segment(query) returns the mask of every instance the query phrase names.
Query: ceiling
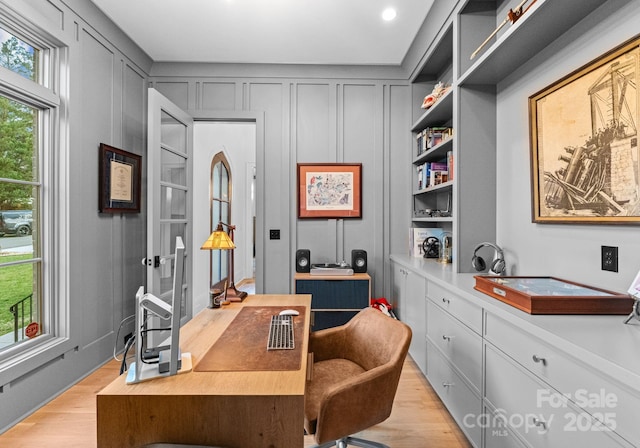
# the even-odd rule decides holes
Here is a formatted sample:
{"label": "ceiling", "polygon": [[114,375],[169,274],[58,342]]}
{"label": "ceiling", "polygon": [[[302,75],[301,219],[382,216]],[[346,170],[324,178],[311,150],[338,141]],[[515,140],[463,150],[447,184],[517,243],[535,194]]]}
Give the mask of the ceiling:
{"label": "ceiling", "polygon": [[[156,62],[278,63],[295,64],[400,65],[434,0],[91,0]],[[393,21],[384,21],[380,15],[388,7],[396,8],[397,16]]]}

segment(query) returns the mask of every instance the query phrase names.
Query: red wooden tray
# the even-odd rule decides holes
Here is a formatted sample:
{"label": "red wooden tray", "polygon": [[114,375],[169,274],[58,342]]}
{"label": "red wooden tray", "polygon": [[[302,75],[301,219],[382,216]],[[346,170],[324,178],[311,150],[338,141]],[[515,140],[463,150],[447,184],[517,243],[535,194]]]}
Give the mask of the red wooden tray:
{"label": "red wooden tray", "polygon": [[553,277],[493,276],[486,276],[476,275],[475,289],[530,314],[611,314],[620,315],[629,314],[632,310],[634,300],[630,295],[613,292]]}

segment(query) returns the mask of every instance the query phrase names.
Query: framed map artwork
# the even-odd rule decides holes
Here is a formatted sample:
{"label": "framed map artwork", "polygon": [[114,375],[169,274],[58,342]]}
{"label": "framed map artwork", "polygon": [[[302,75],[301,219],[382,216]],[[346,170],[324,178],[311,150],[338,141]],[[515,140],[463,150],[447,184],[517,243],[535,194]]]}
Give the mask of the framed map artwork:
{"label": "framed map artwork", "polygon": [[362,164],[341,164],[337,163],[323,164],[298,164],[297,169],[298,195],[297,193],[298,218],[362,218],[362,198],[361,194],[362,178]]}

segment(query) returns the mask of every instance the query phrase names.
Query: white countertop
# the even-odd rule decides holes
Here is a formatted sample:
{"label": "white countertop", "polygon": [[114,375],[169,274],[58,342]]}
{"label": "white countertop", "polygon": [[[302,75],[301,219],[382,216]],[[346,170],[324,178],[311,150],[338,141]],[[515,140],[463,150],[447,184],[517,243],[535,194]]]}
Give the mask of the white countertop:
{"label": "white countertop", "polygon": [[451,266],[431,260],[400,255],[392,255],[391,260],[473,302],[490,312],[535,335],[548,344],[568,353],[640,393],[640,321],[636,319],[625,325],[626,316],[616,315],[531,315],[474,289],[475,279],[473,273],[453,273]]}

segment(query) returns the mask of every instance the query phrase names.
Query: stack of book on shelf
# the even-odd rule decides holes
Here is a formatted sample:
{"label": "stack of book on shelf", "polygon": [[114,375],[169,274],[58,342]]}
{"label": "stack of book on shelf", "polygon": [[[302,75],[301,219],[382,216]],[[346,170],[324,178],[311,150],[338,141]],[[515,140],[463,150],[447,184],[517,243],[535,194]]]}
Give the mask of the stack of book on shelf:
{"label": "stack of book on shelf", "polygon": [[453,136],[453,129],[449,127],[427,127],[416,135],[417,149],[417,156],[430,149],[449,139]]}
{"label": "stack of book on shelf", "polygon": [[417,189],[420,190],[438,185],[453,179],[453,155],[451,151],[448,151],[447,156],[444,160],[437,162],[426,162],[417,166]]}

